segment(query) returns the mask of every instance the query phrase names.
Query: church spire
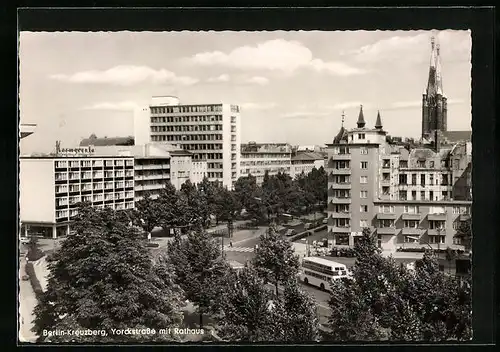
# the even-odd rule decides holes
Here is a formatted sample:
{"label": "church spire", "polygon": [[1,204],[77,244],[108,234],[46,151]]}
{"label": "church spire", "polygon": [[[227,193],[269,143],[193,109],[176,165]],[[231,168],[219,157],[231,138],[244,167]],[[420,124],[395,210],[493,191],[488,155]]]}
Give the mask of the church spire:
{"label": "church spire", "polygon": [[381,120],[380,112],[378,110],[376,121],[375,128],[379,130],[381,130],[383,128]]}
{"label": "church spire", "polygon": [[342,112],[341,126],[342,128],[344,127],[345,113],[343,110]]}
{"label": "church spire", "polygon": [[357,123],[357,127],[360,128],[364,128],[365,124],[366,124],[364,118],[363,110],[363,106],[361,104],[360,106],[360,110]]}
{"label": "church spire", "polygon": [[435,41],[435,37],[433,35],[431,38],[431,53],[429,71],[427,90],[427,95],[429,96],[433,96],[437,93],[436,76],[436,65],[437,61],[436,59],[437,57]]}
{"label": "church spire", "polygon": [[440,48],[439,44],[437,44],[436,49],[436,60],[435,64],[436,84],[436,90],[437,94],[443,95],[442,80],[441,67],[440,52]]}

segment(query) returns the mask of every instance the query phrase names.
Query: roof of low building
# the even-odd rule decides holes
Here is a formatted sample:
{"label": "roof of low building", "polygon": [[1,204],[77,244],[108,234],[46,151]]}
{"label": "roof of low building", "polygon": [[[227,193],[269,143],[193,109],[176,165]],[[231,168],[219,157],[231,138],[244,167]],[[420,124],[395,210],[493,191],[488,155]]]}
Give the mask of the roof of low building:
{"label": "roof of low building", "polygon": [[192,154],[191,152],[184,150],[170,150],[169,153],[174,156],[191,156]]}
{"label": "roof of low building", "polygon": [[80,146],[106,146],[121,145],[123,146],[134,145],[134,137],[130,136],[126,137],[114,137],[106,138],[108,137],[102,138],[92,138],[93,136],[90,138],[81,139]]}
{"label": "roof of low building", "polygon": [[442,132],[443,136],[445,137],[447,141],[453,143],[453,142],[466,141],[471,141],[472,131],[444,131],[446,132]]}
{"label": "roof of low building", "polygon": [[291,157],[292,161],[307,160],[322,160],[324,159],[324,155],[322,153],[314,152],[300,152],[293,156]]}

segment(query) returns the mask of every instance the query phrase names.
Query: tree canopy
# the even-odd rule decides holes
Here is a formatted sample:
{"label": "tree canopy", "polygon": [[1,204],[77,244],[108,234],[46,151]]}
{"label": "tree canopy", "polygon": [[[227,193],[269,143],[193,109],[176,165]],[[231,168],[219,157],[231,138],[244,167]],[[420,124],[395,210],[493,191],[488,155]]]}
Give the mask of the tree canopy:
{"label": "tree canopy", "polygon": [[332,339],[344,341],[353,340],[376,340],[385,339],[397,341],[431,341],[466,340],[471,337],[471,307],[470,284],[440,272],[436,258],[430,253],[425,254],[422,260],[418,261],[415,270],[399,265],[391,258],[384,258],[377,247],[376,239],[368,229],[364,229],[362,238],[355,244],[356,261],[352,271],[353,275],[352,279],[337,280],[332,286],[330,304],[331,309],[330,326],[332,330]]}
{"label": "tree canopy", "polygon": [[[129,226],[130,221],[126,213],[108,209],[98,210],[83,204],[79,211],[74,225],[75,233],[68,236],[59,249],[50,257],[48,265],[50,271],[47,288],[35,310],[35,331],[42,341],[44,339],[43,330],[53,330],[65,327],[106,331],[107,336],[52,336],[49,340],[62,342],[70,340],[80,342],[112,342],[135,341],[146,337],[142,335],[113,335],[111,329],[137,329],[144,328],[157,329],[178,326],[181,320],[180,307],[181,290],[174,282],[173,269],[165,262],[153,263],[143,234],[134,227]],[[150,341],[157,339],[169,339],[169,336],[147,335]]]}

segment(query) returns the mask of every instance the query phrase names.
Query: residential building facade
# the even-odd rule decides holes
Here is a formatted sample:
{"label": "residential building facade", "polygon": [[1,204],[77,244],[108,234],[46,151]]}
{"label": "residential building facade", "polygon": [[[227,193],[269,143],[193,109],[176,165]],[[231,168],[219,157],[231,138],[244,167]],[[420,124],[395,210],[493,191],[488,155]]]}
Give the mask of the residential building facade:
{"label": "residential building facade", "polygon": [[267,170],[269,175],[274,175],[280,172],[290,174],[291,172],[291,160],[292,146],[286,143],[262,144],[254,142],[250,142],[247,144],[241,144],[241,161],[240,165],[241,171],[241,176],[246,176],[251,175],[255,177],[258,185],[262,184],[264,176]]}
{"label": "residential building facade", "polygon": [[377,233],[380,247],[389,252],[404,246],[430,247],[446,246],[460,248],[459,240],[454,238],[458,222],[470,215],[471,197],[471,156],[466,143],[460,143],[453,146],[421,146],[413,148],[388,143],[379,113],[374,129],[366,128],[362,106],[357,123],[357,127],[348,131],[342,127],[332,144],[328,146],[328,226],[335,245],[352,247],[364,228],[370,228]]}
{"label": "residential building facade", "polygon": [[77,151],[74,156],[20,157],[20,209],[21,235],[26,235],[34,233],[53,238],[69,233],[71,221],[77,213],[76,205],[80,202],[90,202],[94,207],[101,208],[107,207],[117,210],[134,208],[134,158],[124,156],[102,157],[86,156]]}
{"label": "residential building facade", "polygon": [[147,138],[147,143],[152,142],[174,143],[181,145],[183,149],[192,153],[193,162],[207,160],[207,176],[210,181],[220,181],[230,189],[239,176],[240,157],[239,153],[240,139],[240,106],[227,104],[181,104],[177,97],[168,97],[154,97],[147,111],[143,109],[136,111],[135,124],[136,144]]}

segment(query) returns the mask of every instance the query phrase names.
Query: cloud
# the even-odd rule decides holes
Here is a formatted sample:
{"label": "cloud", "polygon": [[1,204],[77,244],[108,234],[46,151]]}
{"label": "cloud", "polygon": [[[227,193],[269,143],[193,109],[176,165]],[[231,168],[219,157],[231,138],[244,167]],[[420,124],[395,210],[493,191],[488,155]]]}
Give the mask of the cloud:
{"label": "cloud", "polygon": [[239,105],[241,106],[240,107],[245,110],[268,110],[273,108],[277,106],[277,104],[275,103],[243,103]]}
{"label": "cloud", "polygon": [[48,77],[52,79],[70,83],[79,83],[84,84],[88,83],[117,85],[128,86],[140,83],[147,82],[155,84],[169,84],[182,85],[186,86],[195,84],[199,81],[194,78],[186,76],[178,76],[174,73],[165,69],[156,70],[146,66],[120,65],[103,71],[93,70],[78,72],[70,75],[60,74],[55,74]]}
{"label": "cloud", "polygon": [[[422,101],[420,100],[416,100],[414,101],[409,101],[395,102],[385,109],[386,110],[395,110],[417,108],[421,108],[422,106]],[[460,104],[464,103],[464,101],[460,99],[451,99],[447,100],[447,105],[453,105]]]}
{"label": "cloud", "polygon": [[349,66],[345,63],[332,61],[326,62],[314,57],[310,50],[299,42],[280,39],[276,39],[260,43],[255,46],[241,46],[227,53],[219,51],[197,53],[188,60],[192,63],[205,66],[226,66],[241,69],[257,69],[281,71],[281,72],[290,73],[302,68],[308,68],[320,72],[324,72],[336,75],[344,76],[364,73],[366,71]]}
{"label": "cloud", "polygon": [[251,84],[263,85],[267,85],[269,82],[269,80],[267,78],[259,76],[256,76],[249,78],[244,82]]}
{"label": "cloud", "polygon": [[222,74],[219,76],[215,77],[211,77],[207,79],[207,82],[214,83],[225,82],[229,82],[230,80],[230,76],[227,74]]}
{"label": "cloud", "polygon": [[84,107],[83,106],[82,110],[101,110],[124,111],[132,111],[141,107],[142,106],[137,103],[132,101],[124,101],[120,102],[104,102],[98,103]]}
{"label": "cloud", "polygon": [[[414,34],[413,36],[393,36],[362,47],[344,54],[352,56],[354,60],[360,63],[374,63],[385,62],[389,64],[399,63],[410,64],[425,62],[429,61],[431,48],[430,46],[431,32]],[[440,44],[440,50],[442,61],[470,61],[471,43],[471,36],[469,31],[462,31],[446,30],[435,34],[436,38],[436,42]]]}

